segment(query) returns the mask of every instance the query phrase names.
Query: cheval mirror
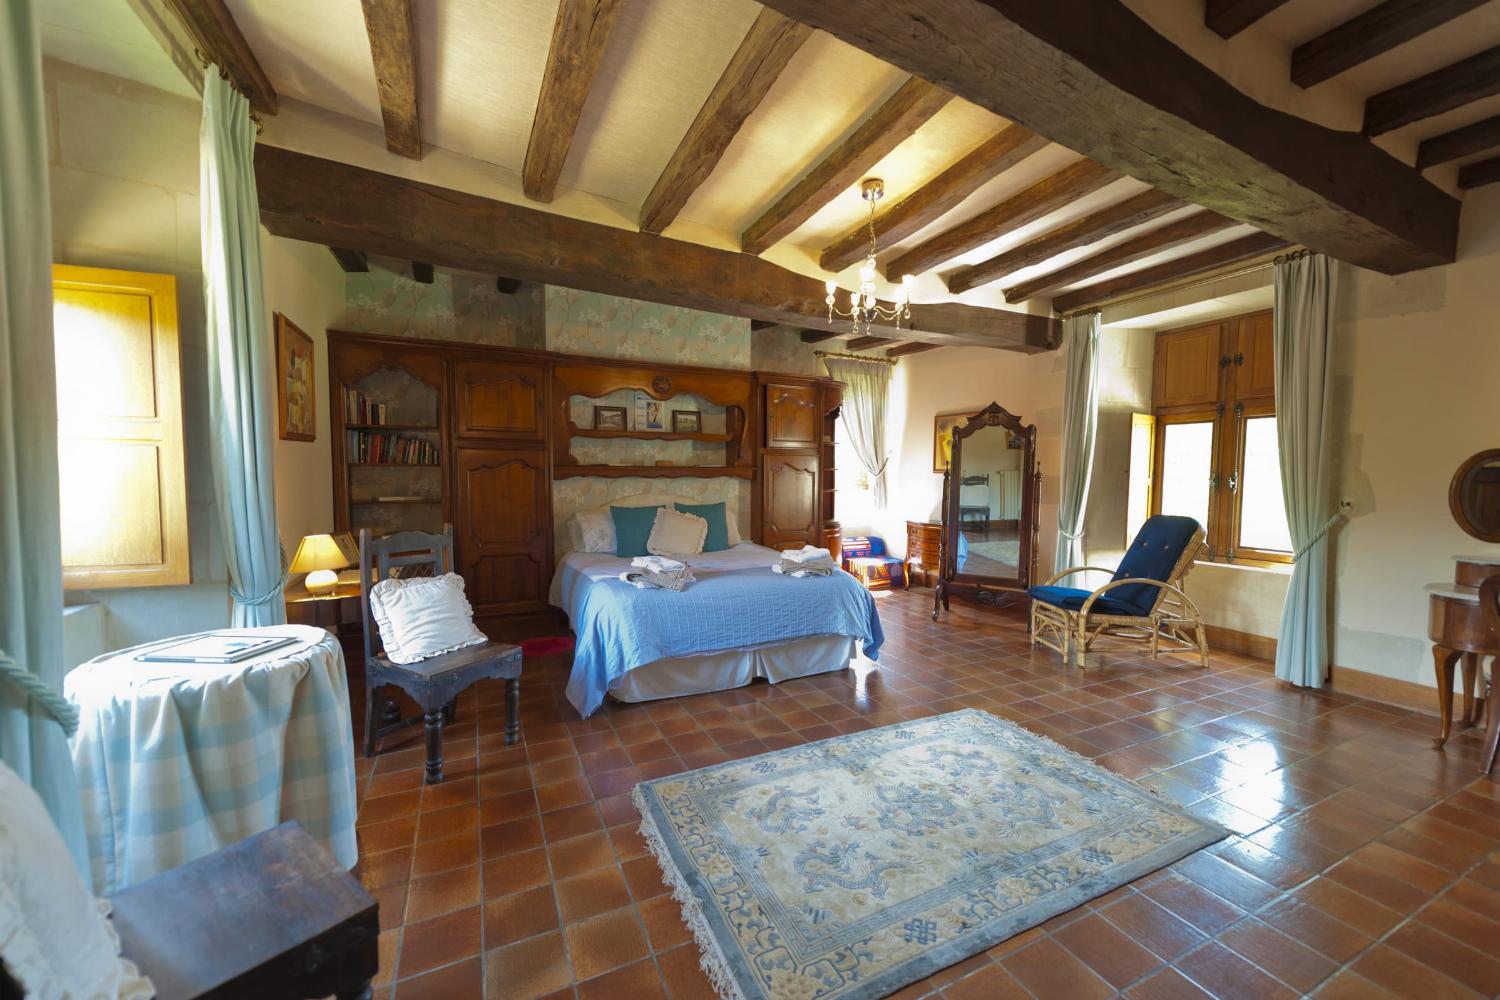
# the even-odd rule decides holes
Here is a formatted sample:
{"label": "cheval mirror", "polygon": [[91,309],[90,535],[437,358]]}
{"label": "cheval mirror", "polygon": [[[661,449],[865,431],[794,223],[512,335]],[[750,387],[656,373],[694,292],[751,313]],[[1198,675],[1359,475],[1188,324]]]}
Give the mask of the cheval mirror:
{"label": "cheval mirror", "polygon": [[954,595],[988,606],[1004,606],[1022,598],[1036,575],[1037,541],[1037,500],[1040,478],[1035,459],[1036,429],[994,402],[953,430],[950,461],[944,475],[941,540],[941,568],[935,592],[932,617],[935,622]]}

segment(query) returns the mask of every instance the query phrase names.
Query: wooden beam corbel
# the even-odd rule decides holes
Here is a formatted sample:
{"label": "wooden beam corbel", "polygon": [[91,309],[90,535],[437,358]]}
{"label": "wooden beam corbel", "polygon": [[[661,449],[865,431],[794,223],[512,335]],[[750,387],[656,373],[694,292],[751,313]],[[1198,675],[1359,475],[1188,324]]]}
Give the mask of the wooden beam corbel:
{"label": "wooden beam corbel", "polygon": [[920,342],[901,343],[886,350],[886,356],[893,359],[937,349],[942,345]]}
{"label": "wooden beam corbel", "polygon": [[330,252],[345,273],[366,273],[369,269],[367,257],[363,252],[346,248],[334,247],[329,247]]}
{"label": "wooden beam corbel", "polygon": [[826,330],[803,330],[800,334],[801,341],[806,344],[815,344],[836,338],[840,335],[838,332]]}
{"label": "wooden beam corbel", "polygon": [[413,280],[419,283],[426,284],[433,284],[435,279],[434,267],[432,264],[418,261],[411,261],[411,272]]}

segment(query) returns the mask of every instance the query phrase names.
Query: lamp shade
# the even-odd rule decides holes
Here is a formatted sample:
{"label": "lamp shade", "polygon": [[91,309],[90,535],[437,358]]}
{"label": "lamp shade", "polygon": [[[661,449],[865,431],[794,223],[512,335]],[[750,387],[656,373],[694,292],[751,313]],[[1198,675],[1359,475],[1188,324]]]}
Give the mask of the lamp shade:
{"label": "lamp shade", "polygon": [[300,542],[289,569],[293,573],[309,573],[320,570],[337,570],[347,567],[350,563],[347,553],[331,534],[315,534],[306,536]]}

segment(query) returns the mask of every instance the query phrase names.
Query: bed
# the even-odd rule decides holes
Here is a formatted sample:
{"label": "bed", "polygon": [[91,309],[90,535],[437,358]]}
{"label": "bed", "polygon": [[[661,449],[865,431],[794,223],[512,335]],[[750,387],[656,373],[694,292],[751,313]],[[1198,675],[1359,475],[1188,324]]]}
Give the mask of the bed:
{"label": "bed", "polygon": [[873,596],[843,570],[828,577],[790,578],[770,571],[780,553],[747,541],[727,549],[687,557],[697,581],[681,592],[639,589],[618,579],[630,561],[612,554],[573,552],[563,557],[554,575],[550,602],[566,612],[578,639],[566,697],[584,717],[591,715],[609,694],[623,701],[641,701],[730,689],[762,677],[774,682],[847,668],[859,656],[875,661],[884,639]]}

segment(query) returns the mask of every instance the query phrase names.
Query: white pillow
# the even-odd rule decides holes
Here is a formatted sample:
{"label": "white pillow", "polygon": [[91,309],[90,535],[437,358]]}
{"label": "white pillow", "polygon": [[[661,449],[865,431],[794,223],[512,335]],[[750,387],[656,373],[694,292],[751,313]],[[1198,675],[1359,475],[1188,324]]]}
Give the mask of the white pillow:
{"label": "white pillow", "polygon": [[119,940],[107,920],[108,903],[94,898],[85,886],[66,844],[37,793],[4,764],[0,764],[0,950],[8,973],[29,997],[148,998],[155,994],[150,981],[141,977],[134,964],[119,957]]}
{"label": "white pillow", "polygon": [[706,519],[664,507],[658,509],[646,546],[649,553],[662,556],[696,555],[702,552],[708,526]]}
{"label": "white pillow", "polygon": [[629,507],[662,506],[672,510],[675,501],[683,498],[672,495],[647,493],[624,497],[612,500],[604,506],[580,511],[568,520],[567,534],[570,550],[577,552],[614,554],[617,549],[613,517],[610,512],[610,506]]}
{"label": "white pillow", "polygon": [[381,580],[370,591],[371,612],[379,628],[386,657],[395,663],[406,664],[488,641],[486,636],[475,627],[472,620],[472,609],[464,594],[464,581],[460,575],[449,573],[441,576]]}

